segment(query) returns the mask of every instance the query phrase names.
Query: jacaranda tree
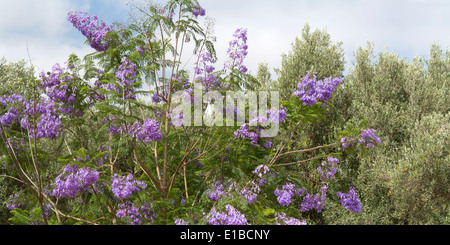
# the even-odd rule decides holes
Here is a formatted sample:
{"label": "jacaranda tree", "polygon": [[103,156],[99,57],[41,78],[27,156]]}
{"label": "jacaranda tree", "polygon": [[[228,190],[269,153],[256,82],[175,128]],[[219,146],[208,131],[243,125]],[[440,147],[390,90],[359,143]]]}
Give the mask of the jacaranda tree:
{"label": "jacaranda tree", "polygon": [[[87,38],[86,43],[96,51],[81,59],[73,53],[64,65],[55,64],[52,70],[28,81],[34,93],[26,97],[13,90],[1,96],[2,167],[7,170],[6,177],[16,180],[22,190],[12,193],[6,204],[11,211],[10,222],[21,224],[209,224],[222,225],[245,224],[318,224],[315,218],[330,201],[339,202],[349,212],[357,213],[364,209],[357,194],[358,186],[346,186],[333,193],[329,191],[339,176],[339,152],[343,149],[363,153],[381,142],[373,128],[349,127],[340,133],[340,140],[334,143],[301,149],[291,147],[293,133],[302,131],[307,126],[320,122],[330,106],[327,102],[343,79],[338,77],[319,77],[316,72],[306,73],[298,80],[288,99],[279,100],[277,92],[252,91],[259,81],[248,73],[244,61],[248,52],[247,29],[238,27],[229,43],[228,60],[218,68],[214,44],[215,40],[213,19],[206,17],[206,12],[196,0],[170,0],[165,5],[153,4],[147,6],[133,5],[137,18],[128,25],[109,25],[96,16],[80,11],[68,12],[67,20]],[[195,58],[192,70],[186,70],[180,59],[188,46],[193,47]],[[281,161],[284,157],[318,151],[324,154],[294,162]],[[57,163],[56,169],[45,168],[50,160]]]}

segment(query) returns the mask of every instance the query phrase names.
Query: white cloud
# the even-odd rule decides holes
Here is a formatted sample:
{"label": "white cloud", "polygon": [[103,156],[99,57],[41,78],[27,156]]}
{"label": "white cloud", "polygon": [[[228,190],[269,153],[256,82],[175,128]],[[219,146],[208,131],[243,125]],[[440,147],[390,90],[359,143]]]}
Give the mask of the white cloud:
{"label": "white cloud", "polygon": [[[450,20],[450,4],[443,0],[380,1],[366,0],[333,1],[287,0],[279,1],[257,0],[236,0],[218,1],[204,0],[200,2],[210,16],[216,19],[215,31],[217,38],[216,47],[219,60],[216,69],[220,69],[226,58],[226,50],[236,28],[243,27],[248,29],[249,54],[244,62],[252,72],[256,72],[258,62],[267,61],[271,68],[281,68],[281,54],[289,52],[295,37],[300,36],[302,28],[307,21],[313,29],[325,27],[330,34],[333,41],[343,41],[347,66],[351,66],[354,51],[368,41],[375,42],[375,52],[383,51],[385,46],[402,56],[426,55],[432,42],[439,42],[445,50],[450,43],[448,24]],[[110,23],[115,20],[125,20],[129,9],[125,4],[126,0],[93,1],[89,0],[74,1],[64,0],[14,0],[16,1],[0,0],[0,55],[11,61],[27,59],[27,44],[34,64],[41,70],[49,70],[55,62],[63,63],[72,52],[81,56],[93,50],[83,44],[85,38],[65,20],[67,12],[75,10],[84,10],[96,15]],[[186,53],[186,62],[191,55]],[[195,61],[191,58],[190,63]]]}
{"label": "white cloud", "polygon": [[68,12],[80,8],[90,9],[87,1],[49,0],[42,1],[26,0],[21,0],[11,1],[1,0],[0,15],[0,34],[2,37],[0,40],[0,55],[4,57],[9,61],[13,62],[24,59],[28,61],[28,55],[30,55],[32,63],[36,66],[37,71],[48,70],[56,63],[62,63],[66,61],[70,53],[75,52],[87,53],[87,48],[75,45],[76,41],[84,40],[80,37],[76,37],[71,34],[73,27],[66,19]]}
{"label": "white cloud", "polygon": [[[226,1],[206,1],[202,4],[210,15],[217,19],[216,33],[220,39],[230,39],[234,27],[248,27],[249,37],[249,54],[245,62],[252,71],[256,72],[257,62],[268,61],[271,68],[281,68],[281,54],[289,52],[292,43],[301,33],[301,29],[307,21],[313,29],[325,27],[334,42],[342,41],[348,68],[352,64],[353,54],[359,47],[365,46],[367,41],[375,43],[375,53],[384,51],[385,47],[401,56],[411,58],[417,54],[426,55],[432,42],[438,41],[445,50],[449,44],[450,29],[448,29],[450,5],[445,1],[387,1],[362,0],[342,1],[301,1],[297,0],[279,1],[246,1],[230,0]],[[220,49],[226,49],[226,40],[218,43]]]}

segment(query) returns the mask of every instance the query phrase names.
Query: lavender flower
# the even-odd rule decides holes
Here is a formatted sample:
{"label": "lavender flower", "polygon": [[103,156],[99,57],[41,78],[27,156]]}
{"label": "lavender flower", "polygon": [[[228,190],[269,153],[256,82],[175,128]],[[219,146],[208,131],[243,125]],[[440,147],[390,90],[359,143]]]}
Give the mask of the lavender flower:
{"label": "lavender flower", "polygon": [[9,210],[15,210],[13,209],[18,208],[22,209],[26,207],[26,204],[23,199],[20,192],[18,192],[14,194],[11,194],[6,202],[6,205]]}
{"label": "lavender flower", "polygon": [[132,136],[136,137],[139,140],[145,143],[147,143],[151,141],[157,141],[161,140],[163,136],[162,135],[160,131],[158,123],[153,119],[146,118],[145,120],[144,118],[144,122],[141,126],[141,124],[137,122],[134,125],[133,132],[131,132]]}
{"label": "lavender flower", "polygon": [[15,120],[16,119],[16,115],[15,114],[10,112],[9,110],[8,112],[3,115],[0,119],[0,123],[6,126],[10,126]]}
{"label": "lavender flower", "polygon": [[295,196],[294,189],[295,185],[291,183],[286,183],[288,184],[283,185],[281,190],[277,185],[277,187],[274,192],[274,193],[277,197],[277,199],[278,203],[282,206],[286,206],[290,205],[291,201],[291,198]]}
{"label": "lavender flower", "polygon": [[74,198],[80,193],[86,193],[89,191],[89,187],[93,185],[97,182],[99,178],[99,174],[97,171],[87,168],[80,168],[76,166],[66,165],[63,171],[60,175],[56,177],[55,181],[52,185],[54,188],[51,193],[54,196],[58,198],[64,198],[69,197]]}
{"label": "lavender flower", "polygon": [[[130,197],[133,192],[139,192],[142,190],[139,188],[145,189],[147,186],[144,182],[136,180],[135,181],[133,177],[130,173],[126,176],[118,176],[116,173],[111,179],[112,183],[111,185],[112,191],[115,197],[119,199],[125,199],[129,197]],[[137,187],[139,186],[140,188]]]}
{"label": "lavender flower", "polygon": [[219,183],[220,182],[215,182],[212,190],[210,190],[207,192],[208,196],[208,200],[209,199],[214,202],[218,200],[221,195],[224,194],[224,188],[223,184]]}
{"label": "lavender flower", "polygon": [[[254,181],[250,181],[243,190],[240,191],[240,195],[241,195],[246,198],[248,203],[250,204],[256,201],[257,195],[258,195],[260,191],[260,187]],[[247,187],[250,186],[250,188]]]}
{"label": "lavender flower", "polygon": [[121,84],[124,86],[129,86],[134,83],[134,80],[136,76],[136,71],[135,73],[136,67],[136,65],[131,61],[124,59],[119,67],[116,73],[116,77],[120,79],[121,79]]}
{"label": "lavender flower", "polygon": [[196,78],[196,82],[197,81],[201,84],[205,91],[206,92],[207,92],[214,89],[218,89],[222,87],[222,86],[218,80],[217,76],[213,74],[215,68],[212,64],[216,63],[211,54],[211,53],[207,52],[205,48],[199,50],[199,55],[198,53],[199,58],[197,62],[195,62],[195,67],[194,69],[195,75],[199,75]]}
{"label": "lavender flower", "polygon": [[361,207],[360,200],[357,196],[357,194],[354,189],[354,187],[350,187],[350,191],[347,193],[337,192],[336,194],[340,199],[341,204],[347,209],[352,212],[357,213],[361,212]]}
{"label": "lavender flower", "polygon": [[363,144],[366,148],[370,148],[375,146],[373,145],[376,144],[377,145],[381,143],[381,140],[375,135],[376,131],[377,130],[371,129],[362,129],[361,132],[362,132],[360,138],[359,137],[359,142]]}
{"label": "lavender flower", "polygon": [[292,217],[288,217],[285,213],[281,212],[280,213],[276,213],[275,216],[276,224],[279,225],[307,225],[307,223],[298,219],[296,219]]}
{"label": "lavender flower", "polygon": [[354,139],[355,141],[355,139],[347,137],[342,137],[340,142],[341,142],[343,147],[346,148],[350,146],[353,146],[355,143]]}
{"label": "lavender flower", "polygon": [[244,123],[245,124],[242,124],[238,130],[234,132],[234,137],[237,138],[248,138],[252,144],[257,144],[261,136],[257,133],[252,131],[249,131],[249,127],[248,124]]}
{"label": "lavender flower", "polygon": [[179,218],[177,218],[174,223],[177,225],[189,225],[189,222]]}
{"label": "lavender flower", "polygon": [[200,16],[204,16],[206,13],[205,9],[204,9],[199,5],[195,5],[197,6],[194,6],[192,10],[192,14],[196,17]]}
{"label": "lavender flower", "polygon": [[355,139],[354,138],[344,137],[341,138],[341,142],[343,147],[346,148],[350,146],[352,146],[358,142],[362,144],[367,148],[370,148],[381,143],[381,142],[380,138],[375,135],[376,131],[375,129],[361,129],[361,135]]}
{"label": "lavender flower", "polygon": [[248,224],[247,219],[246,219],[244,214],[242,214],[231,205],[227,204],[225,208],[226,213],[217,212],[214,207],[212,208],[210,212],[207,216],[207,223],[210,225],[246,225]]}
{"label": "lavender flower", "polygon": [[328,181],[333,179],[337,171],[337,165],[339,161],[337,158],[333,158],[329,157],[327,161],[322,162],[322,166],[317,167],[317,171],[320,175],[321,173],[320,180],[323,181]]}
{"label": "lavender flower", "polygon": [[319,101],[327,101],[336,87],[341,83],[342,79],[338,78],[334,78],[330,77],[323,80],[318,80],[314,74],[312,79],[309,78],[310,74],[309,71],[306,76],[302,78],[300,83],[298,84],[296,89],[294,89],[293,94],[295,97],[299,97],[300,101],[302,101],[304,106],[311,106],[315,104]]}
{"label": "lavender flower", "polygon": [[155,218],[153,207],[151,203],[144,202],[144,204],[139,208],[136,207],[135,204],[129,201],[126,201],[126,202],[118,205],[118,209],[116,212],[116,216],[119,218],[123,219],[128,223],[132,225],[140,225],[144,222],[143,221],[156,219]]}
{"label": "lavender flower", "polygon": [[326,201],[326,198],[327,186],[323,184],[320,189],[320,193],[315,195],[312,195],[308,193],[303,197],[303,201],[300,206],[300,211],[305,212],[303,211],[308,211],[314,209],[319,213],[322,211],[326,204],[325,199]]}
{"label": "lavender flower", "polygon": [[144,51],[141,46],[137,46],[136,49],[136,50],[141,56],[144,52]]}
{"label": "lavender flower", "polygon": [[77,28],[89,41],[91,47],[98,51],[104,51],[108,49],[108,43],[106,39],[106,34],[111,31],[112,31],[112,27],[107,25],[103,20],[98,19],[98,17],[94,15],[95,16],[89,16],[86,12],[80,11],[70,12],[68,14],[67,20],[73,24],[73,26]]}
{"label": "lavender flower", "polygon": [[262,186],[267,183],[263,177],[269,170],[268,166],[264,165],[259,165],[252,173],[258,176],[259,178],[259,185]]}
{"label": "lavender flower", "polygon": [[224,65],[224,69],[228,69],[227,68],[231,69],[235,68],[239,70],[242,74],[247,72],[247,68],[243,65],[243,61],[247,55],[248,54],[247,49],[248,49],[247,40],[247,29],[242,28],[238,28],[233,35],[236,39],[229,42],[229,47],[227,51],[229,58],[229,60]]}

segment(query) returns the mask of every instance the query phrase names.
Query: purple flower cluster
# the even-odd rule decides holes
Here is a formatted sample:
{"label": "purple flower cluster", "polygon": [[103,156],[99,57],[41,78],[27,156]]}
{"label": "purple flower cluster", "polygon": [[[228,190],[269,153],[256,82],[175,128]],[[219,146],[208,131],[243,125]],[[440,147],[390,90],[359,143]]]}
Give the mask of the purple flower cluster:
{"label": "purple flower cluster", "polygon": [[153,206],[151,203],[145,202],[143,204],[140,208],[135,207],[134,203],[130,202],[131,201],[126,201],[126,202],[118,205],[118,209],[116,212],[116,216],[119,218],[123,219],[128,223],[132,225],[140,225],[144,222],[142,221],[150,220],[154,220],[155,216]]}
{"label": "purple flower cluster", "polygon": [[315,74],[312,79],[309,78],[310,74],[309,71],[306,76],[301,79],[301,81],[294,90],[293,94],[295,97],[299,97],[300,101],[302,101],[304,106],[310,106],[315,104],[319,101],[327,101],[333,92],[336,87],[342,82],[342,78],[335,78],[331,77],[321,80],[317,80]]}
{"label": "purple flower cluster", "polygon": [[379,145],[381,142],[380,138],[375,135],[376,131],[377,130],[371,129],[363,129],[360,131],[362,131],[361,135],[359,139],[359,142],[363,144],[366,148],[369,148],[374,147],[374,144]]}
{"label": "purple flower cluster", "polygon": [[348,193],[336,192],[337,195],[340,199],[341,204],[347,209],[352,212],[357,213],[361,212],[361,207],[360,200],[357,196],[357,193],[355,192],[354,187],[351,187]]}
{"label": "purple flower cluster", "polygon": [[314,209],[319,213],[322,212],[322,211],[326,204],[326,199],[327,187],[324,183],[320,189],[320,193],[315,195],[312,195],[308,193],[303,197],[303,201],[300,206],[300,211],[305,212],[303,211],[308,211]]}
{"label": "purple flower cluster", "polygon": [[301,188],[296,188],[296,185],[291,183],[286,183],[288,184],[283,185],[281,190],[277,185],[277,187],[274,192],[274,193],[277,197],[277,199],[278,203],[282,206],[287,206],[291,204],[291,200],[294,195],[300,196],[304,194],[305,189],[304,187],[300,189]]}
{"label": "purple flower cluster", "polygon": [[77,28],[89,41],[91,47],[98,51],[104,51],[108,49],[108,43],[105,37],[108,32],[112,31],[112,27],[107,25],[103,20],[101,20],[96,16],[89,16],[86,12],[80,11],[70,12],[68,14],[67,20],[73,24],[73,26]]}
{"label": "purple flower cluster", "polygon": [[217,76],[213,74],[215,67],[210,64],[214,64],[215,62],[211,55],[211,53],[207,52],[206,49],[203,49],[199,50],[198,58],[199,58],[197,62],[195,62],[195,66],[194,71],[197,76],[196,81],[198,81],[202,86],[206,93],[207,92],[214,89],[223,89],[221,84],[219,81]]}
{"label": "purple flower cluster", "polygon": [[142,142],[147,143],[151,141],[157,141],[161,140],[163,136],[162,135],[160,131],[158,123],[153,119],[146,118],[142,124],[138,122],[135,122],[132,126],[130,130],[130,135],[131,135],[136,138]]}
{"label": "purple flower cluster", "polygon": [[245,197],[246,198],[248,203],[250,204],[256,201],[257,195],[258,195],[260,191],[260,187],[254,181],[250,181],[247,185],[248,186],[250,186],[250,188],[246,187],[239,192],[241,196]]}
{"label": "purple flower cluster", "polygon": [[264,165],[259,165],[252,173],[258,176],[259,178],[259,185],[261,186],[267,183],[263,177],[269,170],[268,166]]}
{"label": "purple flower cluster", "polygon": [[67,73],[67,69],[61,67],[57,62],[52,68],[52,72],[48,76],[43,72],[41,72],[40,76],[42,80],[41,83],[42,88],[46,91],[47,96],[53,101],[58,102],[69,104],[75,102],[76,92],[76,88],[69,87],[71,81],[73,77]]}
{"label": "purple flower cluster", "polygon": [[[24,101],[21,96],[17,96],[13,94],[0,101],[4,106],[9,106],[8,110],[0,119],[0,123],[6,126],[9,126],[20,119],[20,124],[24,129],[28,129],[30,138],[40,138],[57,138],[60,134],[62,123],[57,113],[55,102],[43,100],[34,106],[31,102]],[[38,113],[42,116],[35,116],[39,119],[36,124],[36,131],[30,125],[28,117],[34,118],[34,113]]]}
{"label": "purple flower cluster", "polygon": [[174,223],[177,225],[189,225],[189,222],[179,218],[177,219],[176,219]]}
{"label": "purple flower cluster", "polygon": [[192,14],[196,17],[201,16],[205,16],[206,12],[205,9],[204,9],[199,5],[195,5],[197,6],[194,6],[192,10]]}
{"label": "purple flower cluster", "polygon": [[292,217],[288,217],[285,213],[281,212],[280,213],[276,213],[275,216],[276,224],[279,225],[307,225],[307,223],[298,219]]}
{"label": "purple flower cluster", "polygon": [[23,198],[20,192],[16,192],[18,193],[12,194],[10,195],[6,203],[7,208],[10,210],[15,210],[13,209],[18,208],[22,209],[26,207],[27,205],[23,199]]}
{"label": "purple flower cluster", "polygon": [[333,179],[337,171],[337,165],[339,161],[337,158],[333,158],[329,157],[327,160],[327,161],[322,162],[322,165],[317,168],[317,172],[322,175],[320,175],[320,180],[323,181],[328,181]]}
{"label": "purple flower cluster", "polygon": [[137,46],[136,49],[136,50],[141,56],[144,52],[144,51],[141,46]]}
{"label": "purple flower cluster", "polygon": [[[283,108],[283,107],[279,110],[278,111],[278,119],[277,116],[277,111],[275,110],[270,109],[267,111],[269,120],[270,121],[276,124],[280,124],[285,120],[287,116],[286,112],[286,108]],[[271,112],[273,111],[274,113]]]}
{"label": "purple flower cluster", "polygon": [[[273,113],[274,110],[271,109],[267,111],[269,116],[258,116],[252,119],[248,124],[246,123],[242,124],[239,129],[234,132],[234,137],[237,138],[250,139],[250,143],[254,146],[259,144],[264,148],[268,149],[272,147],[272,141],[269,139],[267,139],[263,142],[260,141],[261,137],[261,133],[262,127],[267,126],[270,120],[273,123],[278,124],[285,120],[286,116],[286,112],[284,108],[278,111],[278,113]],[[250,129],[250,125],[256,125],[255,130]]]}
{"label": "purple flower cluster", "polygon": [[158,123],[153,119],[145,118],[141,124],[138,120],[132,124],[127,123],[118,127],[115,123],[111,123],[111,124],[108,130],[111,134],[115,135],[123,133],[128,133],[132,137],[134,137],[140,141],[144,143],[148,143],[151,141],[157,141],[161,140],[163,136],[160,131]]}
{"label": "purple flower cluster", "polygon": [[120,64],[116,73],[116,77],[120,79],[121,79],[121,84],[124,86],[128,86],[132,85],[135,81],[133,80],[136,78],[136,74],[135,69],[136,71],[136,66],[132,61],[125,59],[123,59],[121,64]]}
{"label": "purple flower cluster", "polygon": [[247,29],[242,28],[238,28],[233,35],[236,39],[233,40],[229,42],[229,47],[227,51],[229,58],[230,58],[226,64],[225,62],[224,69],[230,68],[229,69],[237,68],[241,73],[246,73],[248,69],[247,68],[247,67],[243,65],[243,61],[247,55],[248,54],[247,49],[248,49],[247,40]]}
{"label": "purple flower cluster", "polygon": [[58,198],[64,198],[68,197],[75,198],[78,193],[85,193],[89,192],[89,187],[96,184],[99,178],[99,173],[96,171],[86,167],[80,168],[76,166],[70,165],[66,165],[63,171],[60,175],[56,177],[55,181],[56,182],[52,184],[53,188],[51,195],[52,195]]}
{"label": "purple flower cluster", "polygon": [[215,182],[213,186],[213,189],[208,191],[208,199],[209,199],[214,202],[218,200],[220,196],[222,196],[224,193],[224,188],[223,184],[219,183],[220,182]]}
{"label": "purple flower cluster", "polygon": [[24,103],[23,97],[19,95],[13,93],[7,96],[0,96],[0,102],[3,106],[8,107],[9,107],[6,113],[1,117],[0,118],[0,122],[2,125],[9,126],[13,123],[19,119],[19,113],[17,104],[21,104]]}
{"label": "purple flower cluster", "polygon": [[250,131],[248,124],[244,123],[244,124],[240,126],[240,128],[236,131],[234,132],[234,136],[235,138],[239,138],[250,139],[250,142],[253,144],[258,144],[258,142],[261,136],[260,134],[253,131]]}
{"label": "purple flower cluster", "polygon": [[111,179],[112,183],[111,185],[112,191],[115,197],[119,199],[125,199],[129,197],[130,197],[133,192],[140,192],[141,190],[140,188],[144,189],[148,186],[143,182],[138,180],[135,180],[131,174],[129,174],[126,176],[118,176],[116,173]]}
{"label": "purple flower cluster", "polygon": [[9,111],[5,113],[0,119],[0,123],[3,125],[9,126],[15,121],[17,117],[16,116],[12,111],[8,110]]}
{"label": "purple flower cluster", "polygon": [[210,212],[207,216],[207,223],[210,225],[248,225],[247,219],[246,219],[244,214],[241,213],[231,205],[227,204],[225,208],[226,213],[217,212],[214,207],[212,208]]}
{"label": "purple flower cluster", "polygon": [[380,138],[376,136],[376,130],[372,129],[361,129],[361,135],[355,139],[354,138],[346,137],[342,137],[341,140],[342,146],[346,148],[354,145],[358,142],[362,144],[367,148],[371,148],[381,143],[381,142]]}

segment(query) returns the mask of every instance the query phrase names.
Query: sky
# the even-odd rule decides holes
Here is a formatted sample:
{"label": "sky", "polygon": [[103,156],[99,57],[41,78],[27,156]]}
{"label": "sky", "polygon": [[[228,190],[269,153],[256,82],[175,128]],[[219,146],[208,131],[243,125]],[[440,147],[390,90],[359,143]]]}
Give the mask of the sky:
{"label": "sky", "polygon": [[[215,32],[217,39],[215,46],[219,60],[216,67],[221,68],[225,60],[229,41],[233,39],[232,35],[237,28],[247,28],[249,53],[244,63],[252,74],[256,74],[258,62],[267,62],[270,68],[281,68],[281,55],[289,52],[296,37],[300,37],[303,26],[308,23],[312,29],[325,29],[331,36],[333,42],[343,41],[347,71],[353,65],[354,53],[359,47],[365,47],[368,41],[374,43],[375,54],[387,50],[409,60],[418,55],[427,58],[432,42],[438,43],[444,51],[450,47],[450,1],[444,0],[324,0],[221,0],[199,0],[202,7],[206,9],[206,15],[215,18]],[[126,0],[0,0],[0,56],[11,62],[22,60],[31,61],[38,71],[49,71],[55,63],[63,64],[68,58],[70,54],[74,53],[81,57],[94,51],[85,42],[85,37],[66,20],[68,11],[83,10],[104,20],[108,23],[127,21],[130,8],[126,4]],[[194,60],[187,57],[185,61],[193,64]]]}

